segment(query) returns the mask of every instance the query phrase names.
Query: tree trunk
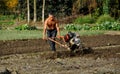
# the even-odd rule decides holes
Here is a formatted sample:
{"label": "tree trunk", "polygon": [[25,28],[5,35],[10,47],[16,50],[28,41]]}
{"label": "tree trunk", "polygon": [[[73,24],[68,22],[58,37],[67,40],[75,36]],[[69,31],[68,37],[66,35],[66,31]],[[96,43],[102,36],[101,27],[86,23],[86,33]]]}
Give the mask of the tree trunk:
{"label": "tree trunk", "polygon": [[36,16],[37,15],[36,12],[36,0],[34,0],[34,23],[35,23],[37,19]]}
{"label": "tree trunk", "polygon": [[28,16],[27,14],[27,21],[29,25],[30,19],[30,9],[29,4],[29,0],[27,0],[27,12]]}
{"label": "tree trunk", "polygon": [[45,4],[45,0],[43,0],[43,4],[42,11],[42,24],[44,24],[44,16]]}

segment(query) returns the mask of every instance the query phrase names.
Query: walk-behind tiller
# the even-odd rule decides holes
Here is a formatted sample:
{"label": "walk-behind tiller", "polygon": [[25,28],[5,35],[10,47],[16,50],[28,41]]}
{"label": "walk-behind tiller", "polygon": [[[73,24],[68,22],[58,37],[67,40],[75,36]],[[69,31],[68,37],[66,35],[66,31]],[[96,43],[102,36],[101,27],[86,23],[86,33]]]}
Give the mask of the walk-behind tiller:
{"label": "walk-behind tiller", "polygon": [[[80,39],[80,35],[76,33],[70,32],[69,31],[66,35],[62,36],[61,37],[64,42],[62,43],[61,43],[58,41],[51,38],[47,38],[50,40],[63,47],[66,48],[71,51],[82,50],[83,48],[83,47],[82,43]],[[63,45],[63,43],[64,43],[64,44]]]}

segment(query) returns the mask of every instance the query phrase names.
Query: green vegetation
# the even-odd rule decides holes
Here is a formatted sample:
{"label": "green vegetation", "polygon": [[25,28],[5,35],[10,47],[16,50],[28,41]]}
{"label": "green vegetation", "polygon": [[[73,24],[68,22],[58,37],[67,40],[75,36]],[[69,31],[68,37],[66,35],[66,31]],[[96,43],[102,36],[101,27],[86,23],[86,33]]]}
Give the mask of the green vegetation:
{"label": "green vegetation", "polygon": [[[115,30],[120,31],[120,0],[55,0],[57,1],[51,0],[46,0],[45,9],[45,15],[44,13],[45,19],[48,15],[48,13],[51,13],[55,15],[58,20],[63,21],[59,23],[65,24],[64,23],[64,21],[68,23],[64,26],[62,27],[66,31],[62,31],[62,35],[66,33],[67,31],[71,31],[80,32],[81,35],[90,35],[104,33],[101,31],[106,30]],[[27,15],[29,15],[29,14],[26,13],[28,9],[27,9],[26,5],[29,3],[30,5],[30,22],[31,22],[35,19],[34,16],[34,11],[35,9],[37,11],[35,15],[36,15],[36,20],[37,22],[41,20],[43,15],[41,11],[43,9],[42,2],[43,4],[43,0],[31,0],[28,2],[23,0],[0,0],[0,22],[0,39],[3,40],[19,39],[34,38],[38,38],[42,37],[42,31],[37,29],[37,27],[35,26],[29,26],[32,25],[37,25],[33,23],[28,23],[31,25],[25,24],[23,24],[27,22]],[[34,1],[36,1],[36,9],[34,7]],[[65,18],[65,20],[63,19],[61,18]],[[70,16],[70,18],[67,17]],[[71,23],[73,24],[69,24],[69,23]],[[46,9],[47,7],[47,11]],[[12,4],[9,4],[10,3]],[[22,22],[23,21],[25,22]],[[72,21],[74,22],[71,22]],[[13,27],[14,26],[16,27]],[[8,29],[10,30],[7,30]]]}
{"label": "green vegetation", "polygon": [[76,19],[75,19],[74,23],[77,24],[82,24],[87,23],[91,24],[95,22],[95,20],[91,15],[87,15],[85,16],[81,16]]}
{"label": "green vegetation", "polygon": [[115,22],[111,22],[107,21],[106,22],[99,24],[98,23],[95,27],[94,25],[91,30],[120,30],[120,23]]}
{"label": "green vegetation", "polygon": [[0,31],[2,29],[6,29],[16,23],[13,22],[15,21],[0,21]]}
{"label": "green vegetation", "polygon": [[1,40],[10,40],[23,39],[36,39],[42,37],[42,31],[38,30],[30,30],[32,31],[28,30],[21,30],[23,31],[15,30],[0,30],[0,36],[1,34],[0,39]]}
{"label": "green vegetation", "polygon": [[38,29],[34,26],[29,26],[28,24],[25,24],[15,27],[16,30],[36,30]]}
{"label": "green vegetation", "polygon": [[9,26],[14,24],[14,21],[10,21],[6,22],[0,21],[0,26]]}
{"label": "green vegetation", "polygon": [[99,16],[96,23],[100,23],[99,24],[106,22],[106,21],[113,22],[116,20],[109,15],[103,14],[105,15],[101,15],[100,18]]}
{"label": "green vegetation", "polygon": [[[81,14],[79,15],[94,14],[94,12],[96,16],[96,13],[100,15],[106,14],[110,14],[111,16],[115,18],[119,18],[120,17],[119,13],[120,15],[120,0],[46,0],[45,3],[45,17],[47,17],[48,13],[52,13],[59,18],[71,15],[73,14],[77,15]],[[27,6],[26,8],[27,4],[27,0],[0,0],[0,6],[1,4],[0,8],[1,12],[0,10],[0,15],[17,15],[17,17],[21,16],[22,18],[22,15],[25,20],[27,19]],[[38,21],[41,20],[42,16],[41,16],[42,14],[41,9],[42,11],[43,0],[36,0],[37,18]],[[30,8],[31,12],[30,10],[30,14],[31,20],[32,20],[34,16],[33,17],[34,13],[34,0],[29,0]],[[100,9],[97,11],[95,10]]]}
{"label": "green vegetation", "polygon": [[103,14],[109,14],[109,6],[110,0],[103,0]]}
{"label": "green vegetation", "polygon": [[[90,30],[85,30],[77,31],[71,30],[72,32],[79,33],[81,37],[82,36],[86,36],[87,34],[87,36],[94,35],[104,34],[106,32],[102,30],[94,30],[88,31]],[[64,35],[68,33],[68,31],[65,30],[60,32],[62,33],[60,34]]]}
{"label": "green vegetation", "polygon": [[[22,31],[16,30],[0,30],[0,36],[1,34],[0,39],[1,40],[10,40],[23,39],[37,39],[42,38],[42,33],[43,35],[42,30],[20,30]],[[91,35],[102,34],[105,32],[103,31],[74,31],[72,32],[77,32],[78,33],[82,36],[83,35]],[[63,35],[67,34],[68,31],[64,30],[62,30],[61,33],[61,35]]]}
{"label": "green vegetation", "polygon": [[72,24],[68,24],[63,28],[66,30],[71,30],[75,31],[80,30],[89,30],[90,28],[91,27],[87,24],[80,25]]}
{"label": "green vegetation", "polygon": [[10,15],[4,16],[6,15],[1,15],[0,18],[0,29],[6,29],[6,28],[11,26],[15,24],[14,19],[15,19],[14,15]]}
{"label": "green vegetation", "polygon": [[14,15],[0,15],[0,21],[9,20],[13,20],[17,17]]}
{"label": "green vegetation", "polygon": [[72,30],[76,31],[85,30],[118,30],[119,32],[120,28],[120,23],[116,22],[113,22],[108,21],[104,22],[100,24],[90,25],[86,24],[80,25],[73,24],[69,24],[64,27],[64,29],[69,31]]}

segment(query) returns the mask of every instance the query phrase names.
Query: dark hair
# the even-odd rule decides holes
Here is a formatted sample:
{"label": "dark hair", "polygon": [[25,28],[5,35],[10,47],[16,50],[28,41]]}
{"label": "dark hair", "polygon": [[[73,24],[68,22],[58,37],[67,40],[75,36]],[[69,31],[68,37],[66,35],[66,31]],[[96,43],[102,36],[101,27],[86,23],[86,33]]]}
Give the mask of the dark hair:
{"label": "dark hair", "polygon": [[50,15],[55,16],[51,13],[47,14]]}

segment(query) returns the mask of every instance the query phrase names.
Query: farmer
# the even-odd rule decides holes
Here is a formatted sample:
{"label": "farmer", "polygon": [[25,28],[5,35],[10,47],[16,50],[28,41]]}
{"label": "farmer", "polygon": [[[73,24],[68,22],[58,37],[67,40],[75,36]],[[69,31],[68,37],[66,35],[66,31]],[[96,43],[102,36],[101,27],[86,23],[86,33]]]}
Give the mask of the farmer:
{"label": "farmer", "polygon": [[[58,22],[52,14],[49,14],[48,18],[45,20],[43,31],[43,39],[45,39],[50,38],[55,39],[56,35],[58,34],[57,38],[58,37],[60,37],[60,32]],[[48,39],[48,41],[52,51],[56,51],[55,44],[56,43]],[[46,36],[47,33],[47,38]]]}
{"label": "farmer", "polygon": [[78,48],[79,48],[80,44],[81,46],[81,41],[79,37],[81,36],[77,33],[72,32],[68,32],[67,34],[63,36],[64,43],[65,42],[69,44],[69,47],[72,52],[73,51]]}

